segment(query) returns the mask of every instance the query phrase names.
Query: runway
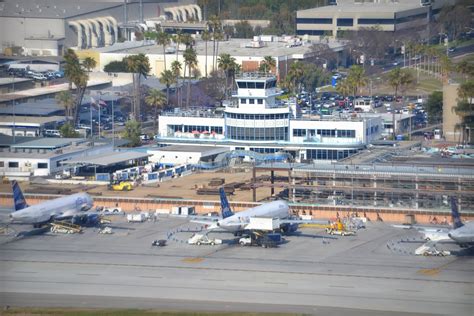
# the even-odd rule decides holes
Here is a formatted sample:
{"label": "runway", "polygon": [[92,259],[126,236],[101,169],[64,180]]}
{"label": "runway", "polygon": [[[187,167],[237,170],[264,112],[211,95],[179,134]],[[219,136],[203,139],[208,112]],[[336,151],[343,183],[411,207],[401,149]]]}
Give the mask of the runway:
{"label": "runway", "polygon": [[[358,232],[357,236],[329,239],[321,230],[304,229],[300,235],[288,236],[285,243],[278,248],[243,247],[229,242],[234,236],[226,233],[214,234],[227,242],[221,246],[191,246],[183,242],[195,228],[181,219],[168,218],[154,223],[130,224],[115,220],[114,235],[98,235],[96,229],[87,229],[82,235],[40,235],[13,241],[1,236],[1,305],[19,305],[49,306],[100,307],[157,308],[167,310],[242,311],[257,312],[297,312],[313,314],[336,315],[348,310],[353,315],[396,315],[400,313],[473,315],[474,307],[474,257],[419,257],[394,252],[386,247],[389,241],[403,238],[414,233],[395,229],[386,224],[375,223]],[[159,248],[150,246],[152,239],[164,239],[171,234],[177,241],[169,241],[169,246]],[[407,243],[406,247],[417,247],[414,243]]]}

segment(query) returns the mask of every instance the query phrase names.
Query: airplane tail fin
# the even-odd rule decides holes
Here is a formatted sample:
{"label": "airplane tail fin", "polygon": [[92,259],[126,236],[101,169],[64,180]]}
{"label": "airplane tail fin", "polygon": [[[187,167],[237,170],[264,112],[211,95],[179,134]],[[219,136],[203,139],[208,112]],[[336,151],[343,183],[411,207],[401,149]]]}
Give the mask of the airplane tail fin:
{"label": "airplane tail fin", "polygon": [[451,211],[453,223],[453,229],[456,229],[463,226],[464,225],[461,220],[460,215],[458,211],[457,202],[455,197],[451,197]]}
{"label": "airplane tail fin", "polygon": [[28,206],[25,199],[20,187],[17,181],[13,180],[12,183],[13,198],[14,202],[14,207],[15,211],[18,211],[27,207],[29,207]]}
{"label": "airplane tail fin", "polygon": [[222,218],[226,218],[231,216],[234,214],[231,209],[225,193],[224,188],[221,187],[219,190],[221,203],[221,210]]}

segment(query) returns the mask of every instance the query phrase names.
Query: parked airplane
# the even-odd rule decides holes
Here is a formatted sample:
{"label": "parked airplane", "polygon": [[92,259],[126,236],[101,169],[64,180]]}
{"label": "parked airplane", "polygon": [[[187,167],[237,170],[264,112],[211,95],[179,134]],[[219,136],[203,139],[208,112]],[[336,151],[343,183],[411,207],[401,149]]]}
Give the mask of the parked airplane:
{"label": "parked airplane", "polygon": [[17,182],[12,180],[12,185],[14,205],[14,212],[9,215],[13,223],[32,224],[36,227],[51,221],[84,216],[84,212],[90,209],[93,204],[92,198],[86,193],[79,193],[50,200],[31,206],[27,205],[23,194]]}
{"label": "parked airplane", "polygon": [[224,230],[232,232],[237,235],[239,235],[246,230],[250,222],[250,218],[257,217],[272,218],[279,221],[281,231],[284,233],[288,233],[295,232],[300,224],[310,223],[327,224],[327,221],[304,220],[291,218],[288,204],[282,200],[272,201],[234,214],[231,209],[223,188],[219,189],[221,204],[221,217],[217,218],[195,217],[190,221],[197,223],[209,225],[207,229],[212,230],[220,228]]}
{"label": "parked airplane", "polygon": [[[462,246],[466,246],[474,244],[474,222],[468,222],[464,224],[461,219],[458,210],[456,199],[455,197],[451,197],[451,212],[453,223],[453,228],[441,228],[422,226],[408,226],[408,228],[414,228],[418,230],[423,235],[424,239],[430,242],[430,244],[435,244],[441,241],[449,241],[451,240]],[[393,225],[396,227],[400,227],[400,225]]]}

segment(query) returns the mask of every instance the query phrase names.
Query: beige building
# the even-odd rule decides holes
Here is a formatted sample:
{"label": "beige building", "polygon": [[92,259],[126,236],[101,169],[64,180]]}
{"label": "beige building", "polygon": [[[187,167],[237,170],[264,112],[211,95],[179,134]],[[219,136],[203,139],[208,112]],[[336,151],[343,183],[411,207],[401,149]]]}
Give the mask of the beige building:
{"label": "beige building", "polygon": [[435,1],[419,0],[400,0],[396,1],[386,0],[359,1],[355,0],[338,0],[336,5],[332,5],[297,11],[296,23],[297,35],[307,35],[314,39],[323,36],[336,37],[338,32],[345,31],[353,31],[363,28],[379,27],[383,31],[387,31],[392,32],[404,30],[413,30],[427,25],[429,20],[440,12],[442,7],[447,4],[454,4],[455,0],[439,0]]}
{"label": "beige building", "polygon": [[461,138],[461,132],[458,126],[461,122],[460,117],[456,115],[453,109],[457,104],[457,99],[459,84],[445,84],[443,87],[443,134],[447,141],[454,141],[458,142]]}

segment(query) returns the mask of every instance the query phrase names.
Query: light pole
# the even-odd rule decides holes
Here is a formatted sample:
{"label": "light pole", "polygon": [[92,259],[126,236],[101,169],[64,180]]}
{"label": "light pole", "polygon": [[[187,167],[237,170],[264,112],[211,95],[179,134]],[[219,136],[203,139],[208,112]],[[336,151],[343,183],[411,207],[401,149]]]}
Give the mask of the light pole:
{"label": "light pole", "polygon": [[12,78],[12,103],[13,121],[12,133],[13,139],[13,144],[17,143],[16,142],[15,127],[16,127],[15,110],[15,98],[14,94],[15,90],[15,77],[13,73]]}

